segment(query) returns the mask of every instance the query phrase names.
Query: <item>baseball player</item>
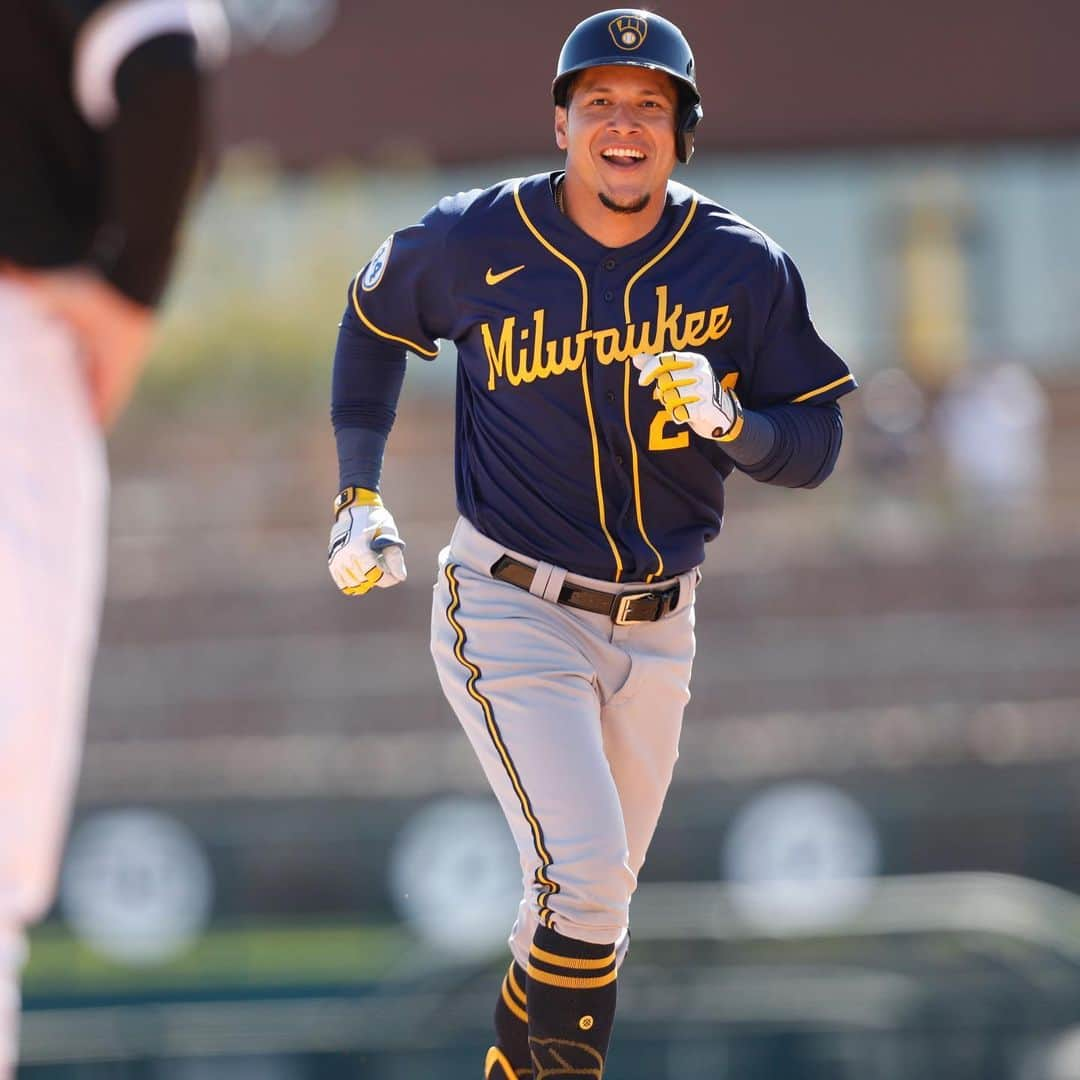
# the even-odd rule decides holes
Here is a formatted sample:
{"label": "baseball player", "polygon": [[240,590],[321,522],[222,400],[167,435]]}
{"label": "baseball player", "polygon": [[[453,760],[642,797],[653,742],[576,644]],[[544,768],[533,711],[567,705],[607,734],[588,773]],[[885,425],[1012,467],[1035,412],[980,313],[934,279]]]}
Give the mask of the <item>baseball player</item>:
{"label": "baseball player", "polygon": [[[814,330],[798,269],[781,247],[747,221],[670,178],[677,161],[689,161],[701,112],[691,49],[677,26],[648,11],[622,9],[593,14],[572,31],[562,49],[553,86],[555,138],[566,167],[442,199],[419,223],[389,236],[350,285],[334,363],[333,409],[341,478],[329,548],[329,572],[344,593],[355,596],[405,580],[404,544],[380,493],[380,468],[409,351],[432,360],[442,338],[457,346],[455,478],[459,519],[440,561],[432,614],[431,647],[442,688],[474,748],[517,842],[525,890],[509,942],[513,957],[496,1001],[495,1040],[484,1065],[487,1080],[602,1076],[615,1008],[618,969],[627,952],[630,901],[671,779],[694,652],[694,597],[705,547],[722,527],[725,479],[735,468],[764,483],[813,489],[831,473],[842,441],[841,396],[856,387],[847,366]],[[446,919],[453,923],[455,897],[447,896]]]}
{"label": "baseball player", "polygon": [[5,473],[0,518],[0,1080],[11,1077],[15,1063],[19,970],[24,956],[24,928],[43,914],[52,899],[80,750],[82,725],[101,600],[107,479],[102,433],[119,414],[132,391],[148,347],[154,314],[168,274],[176,228],[199,155],[203,109],[200,64],[223,47],[224,16],[210,4],[169,0],[7,0],[0,7],[0,141],[5,162],[0,173],[0,457]]}

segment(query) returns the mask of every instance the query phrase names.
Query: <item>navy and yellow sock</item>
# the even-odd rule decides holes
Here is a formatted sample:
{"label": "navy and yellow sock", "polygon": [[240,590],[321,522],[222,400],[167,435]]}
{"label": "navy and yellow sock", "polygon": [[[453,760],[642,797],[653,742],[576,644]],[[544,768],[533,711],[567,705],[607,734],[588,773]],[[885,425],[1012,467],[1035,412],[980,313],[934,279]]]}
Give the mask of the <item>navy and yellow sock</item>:
{"label": "navy and yellow sock", "polygon": [[532,1072],[528,1040],[527,987],[527,973],[514,961],[510,966],[504,978],[496,1005],[494,1019],[496,1034],[496,1046],[489,1050],[485,1066],[485,1080],[531,1080]]}
{"label": "navy and yellow sock", "polygon": [[597,945],[566,937],[542,925],[535,933],[528,966],[528,1027],[534,1080],[555,1080],[561,1076],[601,1080],[616,1007],[616,961],[614,945]]}

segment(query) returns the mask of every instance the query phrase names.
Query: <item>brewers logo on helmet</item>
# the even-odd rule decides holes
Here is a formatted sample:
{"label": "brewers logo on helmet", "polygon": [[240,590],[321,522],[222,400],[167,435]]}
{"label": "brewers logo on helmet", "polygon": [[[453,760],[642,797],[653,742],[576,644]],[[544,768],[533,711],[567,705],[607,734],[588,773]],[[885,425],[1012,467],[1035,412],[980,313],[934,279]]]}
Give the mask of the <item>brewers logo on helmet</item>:
{"label": "brewers logo on helmet", "polygon": [[694,132],[703,115],[695,77],[694,57],[686,38],[678,27],[659,15],[638,9],[615,9],[596,14],[580,22],[567,38],[560,53],[552,89],[555,105],[567,106],[570,87],[576,74],[588,68],[611,65],[628,65],[663,71],[671,77],[679,93],[680,109],[676,127],[676,152],[680,161],[685,162],[692,156]]}
{"label": "brewers logo on helmet", "polygon": [[616,16],[608,26],[615,44],[621,49],[628,50],[635,50],[641,46],[646,36],[648,24],[645,19],[634,16]]}

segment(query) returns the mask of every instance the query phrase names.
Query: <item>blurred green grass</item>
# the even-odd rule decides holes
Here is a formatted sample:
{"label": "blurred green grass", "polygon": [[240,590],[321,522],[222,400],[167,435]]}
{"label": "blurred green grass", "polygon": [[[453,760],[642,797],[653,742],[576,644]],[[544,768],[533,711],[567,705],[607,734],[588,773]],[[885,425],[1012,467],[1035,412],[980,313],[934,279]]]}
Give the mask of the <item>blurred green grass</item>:
{"label": "blurred green grass", "polygon": [[87,992],[100,993],[198,989],[249,984],[284,986],[336,983],[365,983],[385,977],[412,952],[415,943],[400,926],[361,924],[246,925],[213,927],[179,955],[164,962],[137,966],[115,962],[86,945],[61,924],[48,923],[32,931],[30,955],[23,979],[24,992],[32,997]]}

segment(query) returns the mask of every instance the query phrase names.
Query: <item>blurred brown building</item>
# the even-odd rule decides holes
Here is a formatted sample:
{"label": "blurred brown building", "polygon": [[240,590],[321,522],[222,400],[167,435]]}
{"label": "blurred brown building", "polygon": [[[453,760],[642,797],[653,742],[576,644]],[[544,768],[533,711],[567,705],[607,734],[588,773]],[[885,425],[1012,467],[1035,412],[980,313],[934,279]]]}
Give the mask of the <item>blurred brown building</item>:
{"label": "blurred brown building", "polygon": [[[656,8],[682,26],[695,49],[706,114],[698,145],[704,151],[844,147],[962,141],[1075,138],[1080,135],[1080,101],[1075,53],[1080,39],[1080,5],[1074,0],[909,0],[899,4],[858,0],[672,0]],[[338,160],[456,162],[541,153],[551,148],[549,87],[560,45],[572,26],[600,5],[556,0],[539,4],[484,2],[469,4],[343,0],[295,0],[292,27],[286,26],[289,4],[264,5],[261,25],[258,4],[226,1],[239,30],[235,58],[222,81],[220,129],[227,146],[252,142],[273,146],[282,165],[304,168]]]}

